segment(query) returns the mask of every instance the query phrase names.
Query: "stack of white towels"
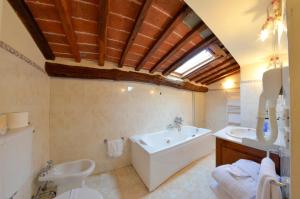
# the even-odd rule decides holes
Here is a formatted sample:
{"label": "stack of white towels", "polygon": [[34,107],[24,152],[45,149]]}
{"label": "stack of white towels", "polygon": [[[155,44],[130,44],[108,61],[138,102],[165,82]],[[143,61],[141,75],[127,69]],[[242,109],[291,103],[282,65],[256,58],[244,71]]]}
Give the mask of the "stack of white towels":
{"label": "stack of white towels", "polygon": [[274,180],[277,181],[279,180],[279,176],[277,176],[275,169],[275,164],[271,159],[267,157],[262,160],[261,164],[248,160],[241,159],[234,163],[230,165],[223,165],[218,167],[213,170],[212,175],[215,180],[211,186],[211,188],[219,199],[282,199],[281,191],[280,187],[270,183]]}

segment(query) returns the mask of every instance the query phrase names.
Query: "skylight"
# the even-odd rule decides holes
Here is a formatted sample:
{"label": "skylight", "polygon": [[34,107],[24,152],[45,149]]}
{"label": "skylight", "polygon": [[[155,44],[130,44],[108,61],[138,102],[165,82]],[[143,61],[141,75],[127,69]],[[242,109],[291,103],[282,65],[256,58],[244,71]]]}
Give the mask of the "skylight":
{"label": "skylight", "polygon": [[208,50],[203,50],[187,61],[182,65],[175,70],[175,73],[177,73],[183,76],[184,75],[188,74],[204,65],[208,62],[215,58],[214,57]]}

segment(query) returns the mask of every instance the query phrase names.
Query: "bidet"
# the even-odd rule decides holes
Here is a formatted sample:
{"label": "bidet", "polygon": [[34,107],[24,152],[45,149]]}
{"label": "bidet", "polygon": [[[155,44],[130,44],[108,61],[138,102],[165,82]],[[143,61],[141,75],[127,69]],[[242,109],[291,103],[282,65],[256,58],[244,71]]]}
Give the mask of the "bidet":
{"label": "bidet", "polygon": [[39,176],[38,180],[42,182],[47,181],[51,181],[55,183],[58,187],[62,185],[64,185],[64,187],[68,187],[69,189],[81,187],[84,183],[86,177],[90,175],[91,175],[95,168],[95,162],[92,160],[86,159],[82,159],[80,160],[72,161],[54,165],[48,170],[46,172],[42,172]]}

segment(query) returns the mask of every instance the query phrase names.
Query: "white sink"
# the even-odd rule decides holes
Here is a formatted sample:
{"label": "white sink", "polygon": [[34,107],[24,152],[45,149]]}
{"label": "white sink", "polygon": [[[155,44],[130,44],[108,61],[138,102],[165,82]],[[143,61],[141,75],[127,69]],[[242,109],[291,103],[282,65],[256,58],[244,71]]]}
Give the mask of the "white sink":
{"label": "white sink", "polygon": [[50,170],[45,173],[41,174],[38,179],[40,181],[50,181],[54,182],[57,186],[68,184],[73,184],[71,185],[73,186],[69,188],[74,188],[81,187],[84,183],[85,178],[90,175],[91,175],[95,168],[95,162],[92,160],[87,159],[83,159],[81,160],[66,162],[61,164],[55,165]]}
{"label": "white sink", "polygon": [[228,135],[235,138],[241,139],[243,138],[256,139],[256,130],[251,128],[247,128],[237,127],[239,128],[234,128],[227,132],[227,136]]}

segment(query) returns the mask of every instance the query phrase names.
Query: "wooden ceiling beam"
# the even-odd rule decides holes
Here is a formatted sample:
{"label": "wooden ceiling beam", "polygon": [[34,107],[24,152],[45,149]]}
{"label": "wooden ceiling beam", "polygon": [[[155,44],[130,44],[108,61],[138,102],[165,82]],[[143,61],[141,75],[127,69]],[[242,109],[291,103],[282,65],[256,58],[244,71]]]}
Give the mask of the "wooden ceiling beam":
{"label": "wooden ceiling beam", "polygon": [[211,44],[217,41],[217,39],[213,34],[204,39],[197,45],[186,53],[178,60],[170,66],[170,67],[163,71],[163,75],[168,75],[177,69],[177,68],[190,59],[200,52],[205,49]]}
{"label": "wooden ceiling beam", "polygon": [[161,75],[153,75],[144,73],[129,71],[125,71],[117,69],[104,69],[74,66],[45,62],[45,69],[48,75],[54,77],[76,78],[85,79],[105,79],[119,81],[132,81],[148,83],[167,86],[175,88],[199,92],[206,92],[208,91],[207,87],[202,86],[190,83],[191,82],[177,82],[170,80],[166,78]]}
{"label": "wooden ceiling beam", "polygon": [[122,53],[121,58],[118,65],[120,68],[123,67],[126,57],[130,49],[133,44],[138,33],[143,23],[144,19],[146,16],[152,4],[152,1],[154,0],[145,0],[143,5],[136,20],[133,28],[129,37],[126,43],[127,43]]}
{"label": "wooden ceiling beam", "polygon": [[221,70],[216,73],[215,73],[211,76],[209,76],[204,79],[200,81],[197,82],[200,82],[203,84],[207,84],[206,83],[211,81],[224,75],[226,75],[226,74],[238,69],[240,69],[239,65],[233,65],[233,66],[225,68]]}
{"label": "wooden ceiling beam", "polygon": [[169,52],[165,55],[151,68],[150,73],[153,73],[159,70],[160,64],[164,63],[167,60],[177,53],[185,44],[191,40],[194,35],[195,34],[204,30],[207,29],[206,25],[202,22],[199,23],[199,24],[195,26],[192,30],[181,39]]}
{"label": "wooden ceiling beam", "polygon": [[217,43],[215,44],[214,44],[210,46],[210,50],[217,56],[221,56],[223,57],[227,56],[227,53],[223,50],[225,49],[222,49],[219,45],[222,43],[218,44]]}
{"label": "wooden ceiling beam", "polygon": [[14,10],[17,14],[35,42],[45,59],[51,60],[55,60],[55,56],[53,53],[45,37],[39,27],[28,7],[24,1],[25,0],[8,0],[8,1]]}
{"label": "wooden ceiling beam", "polygon": [[110,5],[109,0],[100,0],[99,3],[99,24],[98,22],[99,30],[99,58],[98,63],[100,66],[104,66],[106,49],[106,42],[107,32],[108,16]]}
{"label": "wooden ceiling beam", "polygon": [[215,68],[214,70],[211,70],[200,76],[198,77],[200,78],[196,78],[198,79],[193,81],[198,82],[202,82],[208,78],[212,77],[213,76],[221,71],[223,71],[229,68],[231,68],[237,66],[237,63],[235,62],[233,63],[232,63],[228,65],[227,64],[223,65],[222,66],[222,67]]}
{"label": "wooden ceiling beam", "polygon": [[183,21],[186,16],[193,11],[187,6],[182,7],[180,10],[176,15],[173,20],[170,21],[166,27],[162,32],[159,37],[155,42],[150,49],[138,64],[135,68],[136,71],[138,71],[143,68],[146,63],[157,50],[161,45],[167,38],[170,34],[172,34],[178,24]]}
{"label": "wooden ceiling beam", "polygon": [[191,79],[195,77],[200,74],[201,71],[204,71],[202,70],[211,66],[211,65],[223,58],[224,57],[218,57],[210,61],[204,65],[192,72],[182,77],[184,79]]}
{"label": "wooden ceiling beam", "polygon": [[238,70],[233,70],[233,71],[225,75],[215,79],[211,81],[206,83],[206,85],[209,85],[218,81],[220,81],[220,80],[232,75],[233,75],[240,72],[240,69],[236,69]]}
{"label": "wooden ceiling beam", "polygon": [[227,66],[227,64],[230,64],[230,62],[235,61],[233,57],[232,59],[231,55],[229,58],[220,63],[216,65],[211,67],[209,66],[208,66],[204,68],[202,68],[202,70],[197,71],[197,74],[192,78],[188,78],[192,81],[197,81],[211,73]]}
{"label": "wooden ceiling beam", "polygon": [[60,0],[56,0],[54,1],[59,15],[62,23],[62,25],[71,49],[70,49],[76,61],[79,62],[81,61],[81,58],[79,50],[77,43],[77,38],[74,31],[71,18],[71,4],[70,6],[71,1]]}

